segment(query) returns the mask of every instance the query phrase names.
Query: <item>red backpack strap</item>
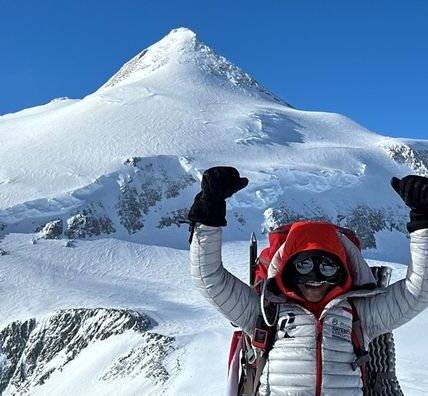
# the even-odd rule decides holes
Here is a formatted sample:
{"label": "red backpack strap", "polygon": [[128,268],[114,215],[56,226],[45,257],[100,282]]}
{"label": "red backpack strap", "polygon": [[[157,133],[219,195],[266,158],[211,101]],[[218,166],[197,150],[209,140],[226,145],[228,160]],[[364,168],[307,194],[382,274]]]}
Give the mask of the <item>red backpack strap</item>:
{"label": "red backpack strap", "polygon": [[369,354],[365,347],[363,330],[360,318],[357,311],[352,299],[347,300],[351,306],[352,320],[352,332],[351,337],[354,350],[356,357],[355,361],[351,364],[354,371],[359,367],[361,371],[362,379],[364,387],[366,387],[368,383],[367,380],[367,373],[366,364],[370,359]]}
{"label": "red backpack strap", "polygon": [[243,333],[242,331],[235,331],[232,336],[230,348],[229,352],[228,365],[228,369],[230,369],[232,361],[234,357],[236,351],[239,347],[239,345],[242,341]]}

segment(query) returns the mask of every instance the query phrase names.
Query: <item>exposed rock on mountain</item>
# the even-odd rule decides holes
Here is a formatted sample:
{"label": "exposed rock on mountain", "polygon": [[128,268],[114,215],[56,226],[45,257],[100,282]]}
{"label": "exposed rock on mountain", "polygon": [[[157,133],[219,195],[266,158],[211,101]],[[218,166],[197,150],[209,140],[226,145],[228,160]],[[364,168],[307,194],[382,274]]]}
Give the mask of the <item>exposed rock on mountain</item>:
{"label": "exposed rock on mountain", "polygon": [[167,355],[174,350],[174,339],[150,332],[153,327],[153,323],[150,318],[145,315],[133,311],[121,309],[100,309],[71,309],[58,312],[46,318],[33,318],[23,322],[13,322],[0,331],[0,392],[7,390],[8,394],[15,395],[25,394],[45,383],[56,372],[61,371],[83,351],[95,343],[103,341],[130,331],[139,334],[141,340],[138,347],[117,358],[99,379],[105,381],[130,375],[135,376],[144,376],[157,385],[161,385],[167,381],[170,375],[163,362]]}
{"label": "exposed rock on mountain", "polygon": [[410,168],[417,174],[423,176],[428,176],[428,150],[416,150],[408,145],[400,143],[396,143],[385,146],[385,150],[386,150],[391,159]]}
{"label": "exposed rock on mountain", "polygon": [[145,334],[145,343],[144,345],[132,350],[128,354],[117,359],[111,367],[101,378],[103,381],[114,380],[120,378],[134,377],[138,376],[142,373],[156,385],[163,385],[169,380],[170,374],[167,369],[163,364],[163,360],[174,350],[173,343],[174,339],[170,337],[165,337],[158,334],[150,333]]}
{"label": "exposed rock on mountain", "polygon": [[67,219],[67,228],[64,235],[71,239],[80,239],[88,237],[104,235],[108,235],[116,231],[112,221],[108,215],[103,213],[104,209],[100,202],[89,205],[87,208],[83,209],[81,213],[76,213]]}
{"label": "exposed rock on mountain", "polygon": [[[142,162],[142,159],[132,158],[125,163],[137,168],[134,176],[124,181],[120,188],[121,192],[118,202],[115,207],[117,211],[121,224],[126,228],[129,234],[135,233],[139,230],[144,227],[144,217],[148,215],[150,210],[163,200],[167,200],[178,197],[181,191],[193,185],[197,181],[190,175],[185,173],[176,177],[171,177],[165,168],[160,168],[153,163]],[[164,227],[173,224],[177,224],[176,217],[181,216],[185,213],[181,210],[175,211],[170,222],[162,218],[158,226]]]}
{"label": "exposed rock on mountain", "polygon": [[61,219],[57,219],[47,223],[43,227],[39,232],[39,237],[43,239],[57,239],[62,235],[63,231],[63,222]]}
{"label": "exposed rock on mountain", "polygon": [[160,220],[156,228],[160,228],[160,229],[174,225],[180,227],[182,221],[187,219],[187,216],[190,208],[181,208],[174,211],[166,213],[166,216],[163,216]]}
{"label": "exposed rock on mountain", "polygon": [[383,230],[391,231],[395,230],[407,235],[406,225],[408,220],[407,214],[398,208],[372,208],[366,205],[359,205],[351,210],[345,211],[339,211],[334,218],[330,216],[320,208],[314,207],[310,209],[306,208],[300,212],[294,212],[286,207],[282,206],[265,210],[265,225],[267,232],[283,224],[287,224],[297,221],[327,221],[353,230],[357,235],[361,243],[362,249],[374,249],[377,247],[376,240],[376,233]]}

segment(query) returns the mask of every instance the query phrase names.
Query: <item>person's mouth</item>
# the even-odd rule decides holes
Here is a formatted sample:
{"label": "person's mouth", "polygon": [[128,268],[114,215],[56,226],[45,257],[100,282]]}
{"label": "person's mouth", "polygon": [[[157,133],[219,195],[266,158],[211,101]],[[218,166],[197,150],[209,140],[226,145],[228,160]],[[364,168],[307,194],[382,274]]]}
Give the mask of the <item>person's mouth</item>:
{"label": "person's mouth", "polygon": [[326,282],[313,281],[309,281],[305,283],[305,287],[306,285],[307,287],[316,289],[322,287],[325,283]]}

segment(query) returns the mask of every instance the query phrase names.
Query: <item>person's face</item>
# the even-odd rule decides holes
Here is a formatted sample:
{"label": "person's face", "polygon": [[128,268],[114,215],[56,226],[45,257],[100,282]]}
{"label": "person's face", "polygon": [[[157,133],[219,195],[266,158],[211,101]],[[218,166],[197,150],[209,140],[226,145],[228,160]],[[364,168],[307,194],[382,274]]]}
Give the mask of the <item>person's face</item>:
{"label": "person's face", "polygon": [[313,303],[317,303],[321,301],[327,293],[331,285],[323,283],[321,284],[315,281],[310,281],[303,284],[298,284],[297,286],[304,298],[308,301]]}
{"label": "person's face", "polygon": [[293,273],[292,279],[294,279],[294,288],[298,290],[299,294],[308,301],[312,303],[318,303],[325,297],[333,285],[337,284],[338,280],[338,276],[340,269],[340,265],[335,259],[324,254],[319,254],[311,256],[299,258],[299,255],[293,260],[292,275]]}

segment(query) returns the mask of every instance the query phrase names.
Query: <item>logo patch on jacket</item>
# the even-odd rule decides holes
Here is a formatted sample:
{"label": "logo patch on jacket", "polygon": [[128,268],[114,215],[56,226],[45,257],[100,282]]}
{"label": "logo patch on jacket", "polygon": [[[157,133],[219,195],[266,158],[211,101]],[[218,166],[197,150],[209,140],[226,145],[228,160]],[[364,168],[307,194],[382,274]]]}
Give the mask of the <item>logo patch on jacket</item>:
{"label": "logo patch on jacket", "polygon": [[[331,324],[331,336],[334,337],[346,340],[351,340],[351,334],[352,330],[348,323],[346,323],[343,319],[335,317],[334,317],[329,324]],[[329,325],[326,330],[328,330]]]}
{"label": "logo patch on jacket", "polygon": [[284,314],[284,316],[280,317],[278,321],[278,338],[293,338],[294,336],[293,334],[296,328],[296,316],[293,312],[289,312],[289,313]]}

